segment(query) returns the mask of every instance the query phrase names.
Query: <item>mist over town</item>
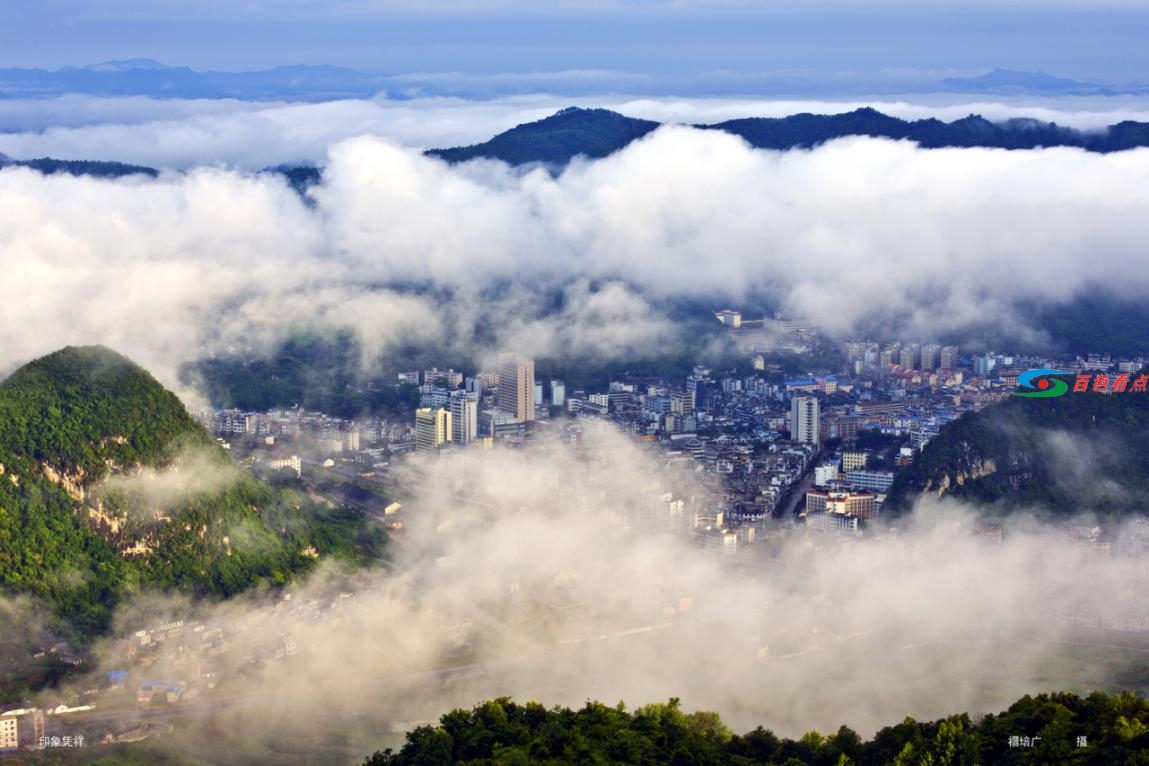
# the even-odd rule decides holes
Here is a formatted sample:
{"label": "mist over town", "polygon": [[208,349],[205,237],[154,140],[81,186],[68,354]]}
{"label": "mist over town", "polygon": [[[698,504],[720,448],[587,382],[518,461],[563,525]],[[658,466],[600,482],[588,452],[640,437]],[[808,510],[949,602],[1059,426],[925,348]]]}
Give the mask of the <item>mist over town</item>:
{"label": "mist over town", "polygon": [[93,3],[60,0],[0,8],[0,522],[0,764],[447,764],[452,763],[939,764],[1136,762],[1149,750],[1149,523],[1142,498],[1149,489],[1149,271],[1149,69],[1139,36],[1148,10],[1143,3],[823,3],[792,10],[739,2],[457,3]]}

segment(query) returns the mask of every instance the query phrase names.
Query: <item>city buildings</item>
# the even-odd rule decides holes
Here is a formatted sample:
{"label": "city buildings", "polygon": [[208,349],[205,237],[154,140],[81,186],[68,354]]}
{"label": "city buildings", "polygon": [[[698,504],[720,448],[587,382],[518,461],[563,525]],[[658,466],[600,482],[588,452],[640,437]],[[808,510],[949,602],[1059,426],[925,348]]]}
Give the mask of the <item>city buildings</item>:
{"label": "city buildings", "polygon": [[534,421],[535,397],[534,361],[517,355],[504,355],[500,361],[498,380],[498,408],[514,417],[517,422]]}
{"label": "city buildings", "polygon": [[0,716],[0,751],[11,750],[17,749],[19,745],[18,730],[18,722],[16,717],[12,716]]}
{"label": "city buildings", "polygon": [[456,443],[461,445],[469,443],[478,437],[478,398],[476,394],[461,391],[457,391],[452,394],[450,401],[450,407],[451,439]]}
{"label": "city buildings", "polygon": [[670,413],[677,416],[685,416],[693,414],[694,410],[694,396],[692,392],[682,393],[676,392],[671,394],[670,401]]}
{"label": "city buildings", "polygon": [[906,369],[919,369],[920,361],[920,347],[916,344],[912,344],[902,348],[899,354],[899,362],[900,366]]}
{"label": "city buildings", "polygon": [[430,370],[425,370],[423,374],[423,383],[444,387],[451,390],[456,389],[463,385],[464,379],[463,374],[452,369],[445,370],[439,370],[437,367]]}
{"label": "city buildings", "polygon": [[874,517],[877,511],[876,496],[870,492],[811,491],[806,493],[806,514],[822,513],[837,514],[865,519]]}
{"label": "city buildings", "polygon": [[819,403],[816,397],[795,396],[792,400],[791,407],[791,426],[792,440],[797,442],[818,445],[820,441],[819,416]]}
{"label": "city buildings", "polygon": [[920,369],[932,371],[944,366],[940,362],[942,347],[937,344],[928,344],[921,347]]}
{"label": "city buildings", "polygon": [[957,346],[946,346],[941,348],[939,356],[939,367],[942,369],[953,369],[957,368],[960,362],[959,350]]}
{"label": "city buildings", "polygon": [[885,472],[861,470],[846,471],[846,481],[853,489],[872,491],[882,493],[888,492],[892,486],[895,475],[891,472]]}
{"label": "city buildings", "polygon": [[286,457],[276,458],[268,461],[268,467],[273,470],[277,470],[286,468],[292,470],[298,478],[302,475],[302,462],[300,456],[296,455],[284,456]]}
{"label": "city buildings", "polygon": [[416,411],[416,450],[420,452],[434,452],[452,439],[452,423],[450,411],[443,408],[421,408]]}
{"label": "city buildings", "polygon": [[859,517],[827,512],[815,512],[808,515],[806,521],[807,528],[814,531],[850,534],[857,534],[859,530]]}
{"label": "city buildings", "polygon": [[844,473],[866,468],[868,457],[865,452],[853,451],[844,451],[842,457],[842,462],[841,469]]}

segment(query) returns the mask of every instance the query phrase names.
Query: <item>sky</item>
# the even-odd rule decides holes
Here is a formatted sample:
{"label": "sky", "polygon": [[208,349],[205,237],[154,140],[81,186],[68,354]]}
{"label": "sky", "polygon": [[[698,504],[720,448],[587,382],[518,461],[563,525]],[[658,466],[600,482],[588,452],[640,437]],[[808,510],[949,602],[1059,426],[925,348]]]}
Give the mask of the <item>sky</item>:
{"label": "sky", "polygon": [[1001,67],[1117,82],[1149,80],[1149,58],[1143,42],[1149,29],[1149,3],[1136,0],[1039,2],[1028,0],[973,2],[889,0],[873,3],[833,0],[811,3],[702,2],[698,0],[571,2],[416,3],[267,0],[260,2],[103,2],[7,0],[0,8],[0,66],[53,68],[142,56],[198,69],[251,70],[286,64],[331,64],[377,73],[444,72],[483,74],[596,69],[659,75],[728,71],[847,76],[861,72],[872,78],[903,70],[954,70],[976,72]]}

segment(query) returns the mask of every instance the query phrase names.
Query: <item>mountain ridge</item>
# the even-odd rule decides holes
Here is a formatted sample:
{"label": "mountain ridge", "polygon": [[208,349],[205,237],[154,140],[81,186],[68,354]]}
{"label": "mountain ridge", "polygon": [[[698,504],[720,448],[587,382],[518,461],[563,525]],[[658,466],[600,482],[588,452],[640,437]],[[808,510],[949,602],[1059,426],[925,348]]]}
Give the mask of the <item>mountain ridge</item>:
{"label": "mountain ridge", "polygon": [[[856,136],[913,141],[923,148],[995,148],[1011,150],[1064,147],[1099,153],[1109,153],[1149,146],[1149,122],[1119,121],[1102,131],[1084,131],[1025,117],[995,123],[975,113],[948,123],[933,117],[908,122],[866,106],[852,111],[830,115],[803,113],[778,118],[760,117],[740,118],[712,124],[694,124],[694,129],[722,131],[741,138],[754,148],[774,150],[809,149],[835,139]],[[540,164],[559,171],[576,157],[601,158],[613,154],[665,124],[631,117],[603,108],[568,107],[540,120],[521,124],[472,146],[427,149],[426,154],[454,164],[475,159],[496,159],[514,166]],[[115,162],[43,158],[25,161],[0,155],[0,169],[13,166],[28,167],[43,172],[113,178],[137,174],[157,176],[158,169]],[[321,180],[322,168],[308,165],[291,166],[281,165],[259,171],[282,175],[300,194]]]}
{"label": "mountain ridge", "polygon": [[[1118,123],[1101,132],[1080,131],[1050,123],[1026,119],[996,123],[974,114],[949,123],[931,117],[911,122],[887,115],[868,106],[851,111],[832,115],[802,113],[779,118],[753,117],[691,126],[702,130],[717,130],[744,138],[753,148],[777,150],[807,149],[838,138],[857,136],[913,141],[924,148],[965,148],[976,147],[1014,149],[1062,146],[1106,153],[1149,145],[1149,124],[1130,121]],[[479,158],[496,159],[515,165],[534,163],[561,167],[577,156],[601,157],[620,150],[660,125],[607,110],[569,107],[539,121],[521,124],[482,143],[466,147],[429,150],[428,154],[453,162]]]}

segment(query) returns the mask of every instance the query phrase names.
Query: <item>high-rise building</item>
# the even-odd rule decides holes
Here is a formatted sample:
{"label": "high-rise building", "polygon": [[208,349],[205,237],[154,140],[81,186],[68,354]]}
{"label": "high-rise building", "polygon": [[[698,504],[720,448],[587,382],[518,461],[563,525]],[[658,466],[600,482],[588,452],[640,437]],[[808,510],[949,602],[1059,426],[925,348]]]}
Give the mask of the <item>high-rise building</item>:
{"label": "high-rise building", "polygon": [[692,396],[694,409],[697,411],[705,411],[707,406],[706,401],[706,377],[696,375],[687,378],[687,390]]}
{"label": "high-rise building", "polygon": [[909,370],[918,369],[920,362],[920,347],[916,344],[912,344],[902,348],[899,354],[899,363],[902,368]]}
{"label": "high-rise building", "polygon": [[670,401],[670,412],[675,415],[684,416],[693,414],[694,410],[694,396],[693,392],[680,393],[676,392],[671,394]]}
{"label": "high-rise building", "polygon": [[460,391],[451,396],[450,404],[451,440],[459,444],[466,444],[478,437],[478,399],[476,394]]}
{"label": "high-rise building", "polygon": [[443,408],[421,408],[416,410],[416,449],[420,452],[434,452],[444,444],[452,440],[452,431],[451,412]]}
{"label": "high-rise building", "polygon": [[819,425],[819,400],[815,397],[809,397],[797,396],[792,399],[791,408],[791,437],[793,441],[804,443],[819,444],[820,436]]}
{"label": "high-rise building", "polygon": [[921,348],[921,369],[930,371],[935,370],[941,365],[939,364],[940,358],[941,346],[937,344],[927,344]]}
{"label": "high-rise building", "polygon": [[550,381],[551,391],[551,405],[557,407],[563,407],[565,403],[565,384],[563,380],[553,379]]}
{"label": "high-rise building", "polygon": [[512,415],[519,422],[534,420],[535,398],[534,361],[517,355],[504,355],[500,361],[498,389],[498,408]]}
{"label": "high-rise building", "polygon": [[939,367],[946,369],[956,369],[960,360],[959,354],[959,350],[957,346],[945,346],[941,348],[939,359]]}

